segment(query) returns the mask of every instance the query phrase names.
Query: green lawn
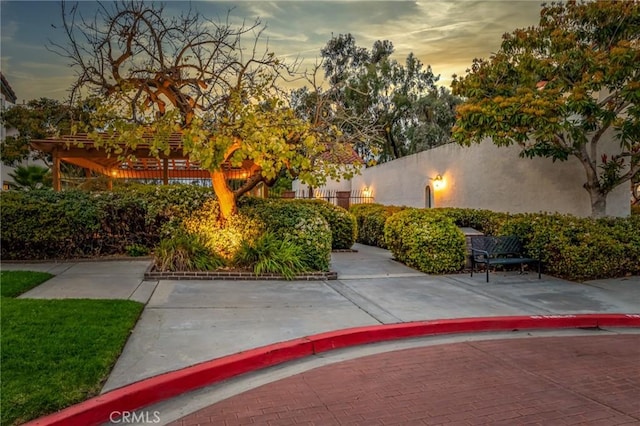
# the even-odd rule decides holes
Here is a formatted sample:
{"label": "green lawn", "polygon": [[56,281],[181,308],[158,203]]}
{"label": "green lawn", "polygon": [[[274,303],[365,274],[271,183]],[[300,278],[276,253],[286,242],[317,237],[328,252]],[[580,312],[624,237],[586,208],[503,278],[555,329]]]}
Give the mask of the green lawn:
{"label": "green lawn", "polygon": [[0,296],[10,298],[16,297],[25,292],[37,286],[47,280],[53,277],[53,275],[42,272],[18,271],[2,271],[0,274]]}
{"label": "green lawn", "polygon": [[2,425],[18,424],[58,410],[98,394],[122,349],[143,308],[142,303],[120,300],[51,300],[15,299],[6,296],[15,296],[37,285],[51,276],[37,272],[1,272],[0,285],[1,351],[1,396],[0,409]]}

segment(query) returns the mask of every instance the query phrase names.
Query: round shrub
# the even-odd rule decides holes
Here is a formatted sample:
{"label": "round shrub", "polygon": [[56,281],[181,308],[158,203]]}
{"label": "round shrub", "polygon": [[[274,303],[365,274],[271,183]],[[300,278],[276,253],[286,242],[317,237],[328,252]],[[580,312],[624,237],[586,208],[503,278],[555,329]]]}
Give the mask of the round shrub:
{"label": "round shrub", "polygon": [[360,243],[369,245],[373,245],[365,235],[363,229],[364,222],[365,218],[369,216],[372,211],[381,209],[384,207],[380,204],[369,203],[371,204],[360,204],[350,205],[349,212],[355,217],[356,221],[357,232],[356,241]]}
{"label": "round shrub", "polygon": [[295,201],[310,205],[320,213],[328,223],[330,227],[332,235],[332,250],[350,249],[355,242],[357,233],[357,226],[355,217],[345,209],[330,203],[324,200],[317,200],[313,199],[309,200],[300,199]]}
{"label": "round shrub", "polygon": [[622,272],[626,275],[630,274],[635,275],[640,274],[640,215],[632,215],[626,218],[606,218],[598,220],[598,224],[603,228],[603,232],[605,232],[621,244],[623,245],[625,255],[622,259],[624,263]]}
{"label": "round shrub", "polygon": [[464,235],[454,223],[453,220],[440,213],[427,209],[406,209],[390,216],[385,225],[385,237],[387,245],[396,259],[425,273],[442,273],[459,271],[464,265],[466,248]]}
{"label": "round shrub", "polygon": [[387,206],[379,204],[359,204],[351,207],[350,211],[356,218],[358,234],[357,241],[363,244],[375,246],[382,248],[387,248],[384,236],[384,228],[386,220],[394,214],[405,209],[405,207],[393,206]]}
{"label": "round shrub", "polygon": [[280,239],[288,238],[295,244],[303,247],[304,251],[303,261],[306,269],[318,271],[327,271],[329,267],[331,251],[331,231],[327,222],[312,206],[292,200],[263,199],[250,198],[240,203],[240,213],[256,220],[260,220],[265,226],[265,230],[273,233]]}

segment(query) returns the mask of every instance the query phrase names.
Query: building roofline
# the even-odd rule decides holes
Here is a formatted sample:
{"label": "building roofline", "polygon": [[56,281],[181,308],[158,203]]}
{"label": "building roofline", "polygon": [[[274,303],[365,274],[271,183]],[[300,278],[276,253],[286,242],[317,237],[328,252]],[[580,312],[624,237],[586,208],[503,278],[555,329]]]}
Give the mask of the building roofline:
{"label": "building roofline", "polygon": [[2,73],[0,71],[1,92],[10,103],[15,104],[17,100],[17,96],[12,88]]}

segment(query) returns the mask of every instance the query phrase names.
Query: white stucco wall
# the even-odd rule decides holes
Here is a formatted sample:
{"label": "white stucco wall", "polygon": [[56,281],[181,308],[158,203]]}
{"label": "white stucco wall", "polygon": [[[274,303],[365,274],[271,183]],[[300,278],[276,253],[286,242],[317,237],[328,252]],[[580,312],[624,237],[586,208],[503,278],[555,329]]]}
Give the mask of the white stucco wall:
{"label": "white stucco wall", "polygon": [[[361,175],[354,178],[351,183],[353,190],[371,188],[376,203],[420,207],[426,207],[425,188],[431,185],[432,207],[457,207],[485,209],[515,213],[530,212],[551,212],[568,213],[580,216],[591,216],[591,208],[588,192],[581,187],[585,181],[585,171],[574,157],[565,162],[557,162],[544,158],[519,158],[519,147],[498,147],[488,141],[468,147],[450,144],[363,170]],[[629,185],[622,185],[608,196],[607,214],[613,216],[628,216],[630,212],[629,199]],[[435,192],[433,188],[433,178],[440,174],[445,180],[444,188]]]}
{"label": "white stucco wall", "polygon": [[[339,181],[338,180],[328,179],[325,185],[320,188],[321,190],[340,191],[350,191],[352,185],[350,180],[343,179]],[[297,192],[304,191],[308,191],[308,185],[302,184],[299,180],[295,180],[292,184],[292,189]]]}

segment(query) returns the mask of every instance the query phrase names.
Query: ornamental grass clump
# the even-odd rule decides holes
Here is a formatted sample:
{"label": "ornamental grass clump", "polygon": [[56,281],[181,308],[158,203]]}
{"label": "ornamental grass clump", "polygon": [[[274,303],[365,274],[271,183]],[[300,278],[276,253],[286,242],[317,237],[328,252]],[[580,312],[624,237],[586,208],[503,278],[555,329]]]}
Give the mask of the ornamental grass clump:
{"label": "ornamental grass clump", "polygon": [[265,273],[270,273],[282,275],[285,279],[292,279],[298,274],[305,271],[304,255],[304,251],[302,247],[294,243],[287,237],[281,239],[271,232],[267,232],[254,242],[244,240],[240,246],[233,259],[233,265],[250,269],[257,275]]}
{"label": "ornamental grass clump", "polygon": [[210,271],[222,268],[227,264],[224,257],[210,250],[205,244],[201,237],[197,235],[189,234],[185,232],[179,232],[170,238],[161,241],[155,252],[156,256],[156,268],[160,271]]}

